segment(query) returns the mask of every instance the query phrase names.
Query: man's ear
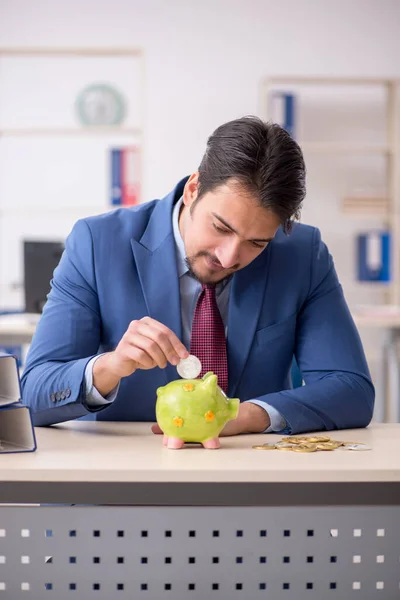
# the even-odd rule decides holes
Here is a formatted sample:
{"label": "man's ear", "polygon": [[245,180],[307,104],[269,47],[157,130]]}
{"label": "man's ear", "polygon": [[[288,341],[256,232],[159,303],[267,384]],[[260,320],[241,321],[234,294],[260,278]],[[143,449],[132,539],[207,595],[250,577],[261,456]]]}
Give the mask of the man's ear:
{"label": "man's ear", "polygon": [[185,206],[190,207],[197,198],[198,194],[198,184],[199,172],[194,172],[196,173],[191,174],[188,180],[185,185],[183,193],[183,202]]}

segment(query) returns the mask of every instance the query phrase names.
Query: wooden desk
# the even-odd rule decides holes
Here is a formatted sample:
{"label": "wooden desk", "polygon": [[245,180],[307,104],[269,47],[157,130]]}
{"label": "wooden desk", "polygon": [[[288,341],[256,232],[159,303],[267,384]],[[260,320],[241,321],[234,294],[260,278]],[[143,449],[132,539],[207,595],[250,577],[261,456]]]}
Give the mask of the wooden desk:
{"label": "wooden desk", "polygon": [[376,425],[366,429],[331,432],[331,438],[364,442],[372,446],[372,451],[356,452],[340,450],[307,454],[253,450],[251,445],[282,437],[257,435],[223,438],[221,450],[208,451],[194,445],[178,451],[164,449],[161,437],[152,435],[149,424],[77,422],[37,430],[38,452],[0,457],[0,501],[4,503],[52,503],[45,506],[0,506],[0,583],[6,587],[0,599],[93,598],[202,599],[210,597],[258,599],[348,599],[359,590],[363,600],[400,597],[400,425]]}

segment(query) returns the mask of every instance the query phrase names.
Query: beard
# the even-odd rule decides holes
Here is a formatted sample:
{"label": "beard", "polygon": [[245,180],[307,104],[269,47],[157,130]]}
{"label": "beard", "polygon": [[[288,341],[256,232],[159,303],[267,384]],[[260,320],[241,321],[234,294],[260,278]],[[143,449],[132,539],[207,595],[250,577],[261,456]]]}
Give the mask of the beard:
{"label": "beard", "polygon": [[220,264],[217,257],[206,251],[201,251],[196,254],[192,256],[186,256],[185,261],[186,265],[191,276],[202,284],[202,285],[217,284],[221,282],[231,276],[234,271],[238,270],[239,265],[235,265],[234,267],[227,269],[228,273],[219,276],[219,274],[215,272],[214,276],[204,276],[200,275],[196,268],[196,261],[200,258],[204,256],[209,258],[213,263]]}

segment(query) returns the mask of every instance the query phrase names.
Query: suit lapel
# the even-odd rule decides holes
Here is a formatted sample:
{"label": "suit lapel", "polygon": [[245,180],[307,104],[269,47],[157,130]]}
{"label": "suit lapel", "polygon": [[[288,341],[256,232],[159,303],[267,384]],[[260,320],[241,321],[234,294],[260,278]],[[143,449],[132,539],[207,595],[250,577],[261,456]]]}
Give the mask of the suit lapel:
{"label": "suit lapel", "polygon": [[[177,186],[173,193],[158,202],[151,216],[146,229],[140,241],[132,239],[131,243],[142,291],[146,304],[149,316],[163,324],[173,331],[182,340],[181,312],[179,282],[177,269],[175,244],[172,227],[172,212],[174,203],[181,196],[185,180]],[[176,379],[176,368],[169,364],[164,370],[167,380]]]}
{"label": "suit lapel", "polygon": [[230,397],[234,397],[251,348],[264,298],[268,275],[271,249],[269,246],[254,262],[234,275],[229,303],[227,347],[229,376],[229,388],[228,393]]}
{"label": "suit lapel", "polygon": [[132,246],[141,285],[149,316],[170,328],[180,338],[182,333],[181,325],[179,283],[175,257],[174,240],[172,234],[152,253],[132,239]]}

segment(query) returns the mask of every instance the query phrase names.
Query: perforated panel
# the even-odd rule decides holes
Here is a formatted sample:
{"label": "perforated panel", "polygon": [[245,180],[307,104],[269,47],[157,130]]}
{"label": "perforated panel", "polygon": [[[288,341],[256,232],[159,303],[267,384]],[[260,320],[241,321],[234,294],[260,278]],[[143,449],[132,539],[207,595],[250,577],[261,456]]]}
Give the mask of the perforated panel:
{"label": "perforated panel", "polygon": [[0,600],[43,600],[106,599],[191,600],[244,598],[248,600],[267,598],[274,600],[289,599],[304,600],[391,599],[400,598],[400,507],[243,508],[175,507],[0,507]]}

